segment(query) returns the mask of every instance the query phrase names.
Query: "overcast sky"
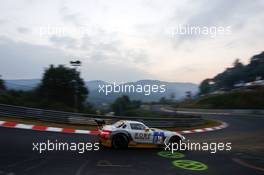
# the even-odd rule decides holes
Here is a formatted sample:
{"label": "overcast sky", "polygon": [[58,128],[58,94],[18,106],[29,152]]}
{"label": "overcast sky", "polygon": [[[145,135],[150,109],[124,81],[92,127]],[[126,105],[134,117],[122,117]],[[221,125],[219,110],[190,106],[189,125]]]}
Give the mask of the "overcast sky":
{"label": "overcast sky", "polygon": [[[263,30],[264,12],[264,0],[239,0],[235,1],[225,0],[143,0],[47,0],[12,0],[8,1],[0,0],[0,75],[5,79],[18,79],[41,78],[44,69],[50,64],[64,64],[69,66],[69,61],[76,58],[82,61],[81,73],[84,80],[93,80],[98,79],[113,82],[124,82],[145,79],[155,79],[167,81],[188,82],[198,83],[207,78],[212,77],[232,64],[236,58],[240,58],[243,63],[247,63],[250,57],[264,50],[264,34]],[[186,26],[213,27],[211,26],[230,28],[230,33],[213,37],[209,35],[183,35],[175,34],[175,29],[180,25]]]}

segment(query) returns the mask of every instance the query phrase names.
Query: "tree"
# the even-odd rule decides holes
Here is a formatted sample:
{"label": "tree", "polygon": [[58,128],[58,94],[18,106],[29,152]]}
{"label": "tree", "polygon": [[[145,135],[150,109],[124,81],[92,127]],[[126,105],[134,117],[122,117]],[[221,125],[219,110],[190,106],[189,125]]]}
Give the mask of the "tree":
{"label": "tree", "polygon": [[113,102],[111,106],[113,111],[115,112],[115,115],[126,115],[131,114],[131,111],[135,110],[133,109],[137,109],[141,106],[142,102],[138,100],[133,100],[131,101],[127,95],[124,95],[118,98]]}
{"label": "tree", "polygon": [[211,85],[209,79],[204,80],[200,85],[200,94],[204,94],[217,90],[230,90],[234,88],[236,84],[244,83],[254,81],[257,79],[259,80],[264,78],[264,52],[261,53],[256,55],[255,55],[250,59],[250,63],[246,65],[245,65],[239,61],[241,60],[237,59],[235,60],[232,67],[227,68],[222,72],[216,75],[212,80],[215,84]]}
{"label": "tree", "polygon": [[176,97],[175,93],[171,93],[170,96],[171,103],[172,102],[174,102]]}
{"label": "tree", "polygon": [[233,67],[237,69],[242,68],[243,68],[244,64],[243,66],[243,62],[242,64],[238,58],[234,61],[233,66]]}
{"label": "tree", "polygon": [[190,91],[186,91],[185,93],[186,95],[186,99],[188,99],[188,100],[192,98],[192,92]]}
{"label": "tree", "polygon": [[80,78],[80,74],[76,69],[68,68],[62,65],[57,66],[59,67],[54,67],[53,65],[49,65],[51,66],[47,69],[45,71],[40,84],[37,90],[38,95],[47,100],[48,102],[63,104],[71,108],[76,107],[81,110],[83,107],[89,92],[85,85],[84,81]]}
{"label": "tree", "polygon": [[114,102],[111,107],[112,107],[112,109],[115,113],[115,115],[124,115],[126,110],[128,110],[129,109],[130,101],[129,97],[125,95],[124,96],[117,98]]}
{"label": "tree", "polygon": [[1,78],[0,81],[0,92],[6,89],[4,82]]}
{"label": "tree", "polygon": [[203,80],[199,87],[200,93],[201,94],[206,94],[210,92],[211,92],[211,87],[210,83],[211,79],[206,79],[204,80]]}
{"label": "tree", "polygon": [[169,101],[165,98],[167,97],[161,97],[159,101],[160,104],[167,104],[168,102]]}
{"label": "tree", "polygon": [[247,81],[253,81],[257,78],[255,77],[262,77],[264,80],[264,52],[261,53],[256,55],[254,55],[250,60],[249,66],[248,64],[246,71],[247,73]]}

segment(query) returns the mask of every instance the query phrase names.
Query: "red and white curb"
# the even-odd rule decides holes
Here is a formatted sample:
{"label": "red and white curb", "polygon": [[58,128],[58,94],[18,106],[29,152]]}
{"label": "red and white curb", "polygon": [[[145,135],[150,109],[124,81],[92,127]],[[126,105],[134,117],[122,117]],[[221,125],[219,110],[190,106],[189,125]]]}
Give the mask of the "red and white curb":
{"label": "red and white curb", "polygon": [[[70,128],[48,127],[50,126],[37,125],[25,124],[15,122],[7,121],[0,121],[0,126],[5,127],[12,128],[25,129],[41,131],[59,132],[66,133],[86,134],[94,135],[98,135],[100,132],[101,131],[95,130],[82,130]],[[186,134],[197,133],[213,131],[223,129],[227,127],[228,125],[227,123],[223,122],[221,122],[223,123],[219,126],[207,128],[197,129],[190,130],[176,131],[177,133],[182,134]]]}
{"label": "red and white curb", "polygon": [[98,135],[99,133],[99,131],[97,130],[90,130],[92,131],[86,130],[82,130],[70,128],[65,128],[53,127],[38,125],[25,124],[13,122],[7,121],[0,121],[0,126],[4,127],[13,128],[25,129],[41,131],[48,131],[55,132],[70,133],[83,134]]}
{"label": "red and white curb", "polygon": [[221,125],[219,126],[214,127],[210,127],[198,129],[189,130],[177,131],[175,132],[182,134],[186,134],[199,133],[213,131],[223,129],[229,126],[228,125],[228,124],[224,122],[221,121]]}

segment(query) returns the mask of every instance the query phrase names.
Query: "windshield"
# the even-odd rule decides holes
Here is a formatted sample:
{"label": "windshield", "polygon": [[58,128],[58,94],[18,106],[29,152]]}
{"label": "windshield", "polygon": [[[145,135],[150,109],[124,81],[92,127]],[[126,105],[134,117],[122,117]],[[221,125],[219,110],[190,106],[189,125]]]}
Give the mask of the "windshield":
{"label": "windshield", "polygon": [[113,125],[117,128],[119,128],[124,125],[124,122],[122,121],[118,121]]}

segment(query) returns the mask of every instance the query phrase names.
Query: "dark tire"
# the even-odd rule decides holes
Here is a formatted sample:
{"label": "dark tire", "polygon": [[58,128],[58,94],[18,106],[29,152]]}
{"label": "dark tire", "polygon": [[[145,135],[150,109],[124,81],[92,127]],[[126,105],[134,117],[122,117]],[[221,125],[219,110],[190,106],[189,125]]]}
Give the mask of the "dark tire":
{"label": "dark tire", "polygon": [[181,140],[182,139],[178,136],[172,136],[169,141],[169,143],[178,143],[179,144]]}
{"label": "dark tire", "polygon": [[[174,136],[170,138],[169,143],[172,144],[176,144],[179,146],[177,146],[179,149],[181,138],[178,136]],[[174,148],[176,147],[175,145]],[[177,150],[178,150],[178,149],[177,148]]]}
{"label": "dark tire", "polygon": [[128,146],[128,141],[129,143],[128,137],[123,134],[117,134],[113,136],[112,141],[112,147],[115,149],[126,149]]}

